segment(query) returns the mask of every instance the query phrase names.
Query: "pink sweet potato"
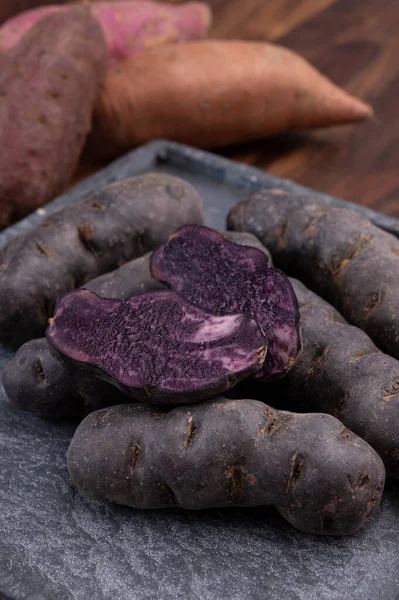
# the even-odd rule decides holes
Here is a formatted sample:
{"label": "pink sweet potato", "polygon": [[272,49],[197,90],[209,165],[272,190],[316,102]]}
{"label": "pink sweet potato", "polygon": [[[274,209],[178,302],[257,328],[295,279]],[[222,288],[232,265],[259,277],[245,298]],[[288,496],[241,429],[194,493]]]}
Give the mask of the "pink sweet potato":
{"label": "pink sweet potato", "polygon": [[[205,38],[211,21],[211,13],[209,7],[201,2],[189,2],[180,6],[170,6],[156,2],[140,0],[135,1],[100,2],[92,5],[90,9],[101,25],[107,42],[111,64],[123,60],[132,55],[161,44]],[[6,22],[0,29],[0,51],[5,51],[15,46],[31,27],[48,14],[65,11],[69,7],[52,5],[24,12]]]}
{"label": "pink sweet potato", "polygon": [[107,65],[107,50],[101,28],[88,9],[82,6],[76,6],[61,14],[49,15],[34,27],[14,49],[0,56],[0,136],[2,143],[2,150],[0,154],[0,230],[51,199],[65,188],[73,174],[91,125],[94,102]]}
{"label": "pink sweet potato", "polygon": [[177,46],[171,45],[155,49],[131,58],[109,71],[95,111],[95,127],[92,138],[94,149],[109,157],[156,138],[165,138],[205,148],[216,147],[253,140],[290,130],[328,126],[367,119],[373,114],[371,108],[336,86],[324,77],[299,55],[273,44],[241,41],[202,41]]}
{"label": "pink sweet potato", "polygon": [[45,5],[50,4],[59,4],[63,3],[63,0],[0,0],[0,23],[2,23],[19,13],[32,9],[36,7]]}

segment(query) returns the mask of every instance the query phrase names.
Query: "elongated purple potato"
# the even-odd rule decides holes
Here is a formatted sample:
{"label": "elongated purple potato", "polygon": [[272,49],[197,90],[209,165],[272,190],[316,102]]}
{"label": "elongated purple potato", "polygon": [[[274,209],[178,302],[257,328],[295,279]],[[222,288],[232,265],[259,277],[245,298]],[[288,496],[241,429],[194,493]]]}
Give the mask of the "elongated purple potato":
{"label": "elongated purple potato", "polygon": [[151,270],[153,277],[167,284],[174,290],[185,296],[191,303],[218,315],[246,312],[256,319],[264,332],[268,346],[268,351],[264,365],[256,376],[263,380],[275,379],[284,375],[295,363],[301,348],[301,341],[298,304],[292,287],[287,277],[280,271],[270,267],[264,254],[256,248],[240,246],[223,238],[218,232],[202,226],[188,225],[181,228],[169,237],[168,241],[153,253],[151,260]]}
{"label": "elongated purple potato", "polygon": [[47,330],[47,339],[57,356],[67,364],[74,364],[84,372],[99,376],[139,401],[146,401],[157,404],[173,404],[194,401],[212,396],[230,388],[241,379],[256,372],[263,364],[266,352],[265,340],[255,320],[244,314],[237,314],[220,317],[206,312],[189,304],[185,298],[171,291],[162,291],[134,296],[125,301],[103,299],[87,289],[68,293],[57,302],[55,313]]}
{"label": "elongated purple potato", "polygon": [[64,369],[62,365],[52,354],[45,338],[31,340],[20,347],[13,358],[5,367],[2,374],[2,384],[9,400],[16,408],[38,414],[44,417],[58,418],[65,417],[82,418],[89,413],[100,408],[129,401],[129,398],[114,386],[106,382]]}
{"label": "elongated purple potato", "polygon": [[228,218],[228,228],[253,233],[271,250],[275,263],[290,275],[297,278],[315,292],[335,306],[348,322],[364,330],[381,350],[399,360],[399,239],[373,225],[367,218],[352,210],[331,206],[316,194],[293,194],[278,190],[260,190],[232,208]]}
{"label": "elongated purple potato", "polygon": [[83,494],[98,501],[110,501],[142,509],[161,508],[177,506],[192,510],[235,505],[240,506],[275,505],[281,514],[298,529],[309,533],[337,535],[351,534],[363,526],[380,502],[385,476],[383,462],[368,444],[348,430],[333,416],[322,414],[299,414],[277,411],[260,402],[252,400],[229,400],[218,398],[194,405],[167,410],[139,404],[116,406],[92,413],[77,428],[67,454],[68,469],[74,483]]}
{"label": "elongated purple potato", "polygon": [[150,173],[114,183],[77,203],[56,212],[44,220],[35,228],[13,238],[0,252],[0,340],[17,346],[30,339],[44,335],[48,319],[52,314],[57,298],[67,291],[81,286],[90,280],[154,249],[164,242],[175,229],[185,223],[203,223],[203,203],[194,188],[187,181],[165,174]]}

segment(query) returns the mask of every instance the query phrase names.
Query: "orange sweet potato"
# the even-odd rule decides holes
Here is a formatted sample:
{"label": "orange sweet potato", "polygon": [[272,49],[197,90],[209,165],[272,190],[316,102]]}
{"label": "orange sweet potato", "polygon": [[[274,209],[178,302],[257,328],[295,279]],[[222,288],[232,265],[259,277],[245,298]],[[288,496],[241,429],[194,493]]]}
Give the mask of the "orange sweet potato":
{"label": "orange sweet potato", "polygon": [[91,139],[91,147],[103,156],[112,156],[155,138],[165,138],[206,148],[244,142],[290,130],[320,127],[364,120],[373,115],[370,107],[336,86],[322,75],[300,56],[282,47],[268,43],[237,41],[209,41],[178,45],[170,45],[152,50],[123,62],[109,72],[95,111],[94,129]]}

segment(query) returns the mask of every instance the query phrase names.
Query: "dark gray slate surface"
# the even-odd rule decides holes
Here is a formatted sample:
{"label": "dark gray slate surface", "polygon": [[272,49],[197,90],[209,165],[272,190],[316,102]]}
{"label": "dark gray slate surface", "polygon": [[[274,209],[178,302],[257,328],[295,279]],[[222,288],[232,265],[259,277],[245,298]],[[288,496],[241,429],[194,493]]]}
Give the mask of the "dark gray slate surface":
{"label": "dark gray slate surface", "polygon": [[[366,528],[352,538],[323,538],[306,535],[294,530],[271,508],[217,510],[198,513],[175,511],[142,512],[122,507],[92,503],[79,496],[70,483],[65,463],[65,453],[75,427],[73,423],[57,423],[19,412],[8,405],[0,388],[0,593],[16,600],[142,600],[147,599],[258,600],[397,600],[399,596],[399,484],[389,482],[381,508]],[[91,177],[35,215],[0,235],[0,247],[18,231],[27,228],[60,205],[77,200],[110,181],[150,170],[162,170],[185,177],[198,188],[206,203],[208,224],[223,229],[226,210],[249,190],[263,185],[289,187],[293,184],[272,178],[253,169],[173,144],[153,143],[121,159],[101,173]],[[393,232],[399,233],[398,222],[372,213],[373,219]],[[0,369],[12,355],[0,346]]]}

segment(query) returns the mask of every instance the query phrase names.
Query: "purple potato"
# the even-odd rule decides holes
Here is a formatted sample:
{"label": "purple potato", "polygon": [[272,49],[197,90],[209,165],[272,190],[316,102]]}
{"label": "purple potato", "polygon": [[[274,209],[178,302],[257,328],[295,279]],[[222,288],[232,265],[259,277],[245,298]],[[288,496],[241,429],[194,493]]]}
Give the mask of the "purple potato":
{"label": "purple potato", "polygon": [[364,330],[382,351],[399,359],[399,240],[394,236],[378,228],[362,215],[352,210],[330,206],[315,193],[299,194],[288,193],[281,190],[263,190],[251,195],[232,209],[228,218],[228,228],[253,233],[271,250],[275,262],[291,276],[298,278],[313,291],[332,304],[348,322]]}
{"label": "purple potato", "polygon": [[363,526],[380,502],[385,478],[385,470],[381,459],[366,442],[352,433],[332,416],[323,414],[302,415],[274,410],[263,403],[252,400],[229,400],[218,398],[194,405],[167,410],[142,404],[117,406],[91,413],[78,427],[72,440],[67,455],[69,474],[80,492],[97,501],[111,501],[141,509],[162,508],[177,506],[192,510],[235,505],[240,506],[274,505],[289,522],[302,531],[319,534],[342,535],[353,533]]}
{"label": "purple potato", "polygon": [[[45,417],[82,417],[92,411],[109,405],[122,403],[129,398],[114,386],[100,380],[69,371],[51,354],[45,337],[24,343],[3,371],[3,384],[9,400],[17,408],[39,414]],[[151,252],[128,262],[113,271],[100,276],[85,284],[84,287],[103,297],[124,300],[132,295],[167,288],[152,277],[149,269]],[[256,247],[263,251],[271,263],[271,256],[254,235],[238,232],[223,232],[223,236],[237,243]]]}
{"label": "purple potato", "polygon": [[50,321],[46,334],[48,343],[64,364],[78,367],[81,373],[89,373],[114,384],[128,395],[138,400],[159,404],[172,404],[197,401],[227,390],[244,377],[254,373],[262,367],[267,350],[264,337],[255,320],[245,314],[218,316],[206,312],[190,304],[185,298],[174,292],[164,291],[142,294],[131,297],[125,301],[103,299],[87,289],[66,294],[57,303],[54,316]]}
{"label": "purple potato", "polygon": [[62,417],[83,417],[92,411],[115,404],[120,404],[129,400],[126,395],[114,386],[106,382],[69,371],[63,368],[62,364],[52,356],[46,338],[40,338],[27,342],[19,348],[12,360],[5,367],[2,374],[2,381],[5,392],[12,405],[19,409],[35,413],[45,417],[57,418]]}
{"label": "purple potato", "polygon": [[190,184],[178,178],[163,174],[150,173],[111,184],[85,199],[56,212],[44,220],[35,228],[13,238],[0,252],[0,341],[16,345],[43,335],[57,298],[67,291],[81,286],[92,279],[156,248],[178,227],[187,223],[203,223],[203,207],[201,199]]}
{"label": "purple potato", "polygon": [[241,312],[248,313],[257,320],[265,335],[268,346],[268,352],[263,367],[255,376],[261,380],[270,380],[280,378],[295,364],[301,349],[301,341],[299,311],[296,297],[288,278],[279,270],[271,268],[264,253],[254,247],[244,247],[225,239],[218,232],[202,226],[188,225],[182,227],[169,237],[168,241],[153,253],[151,260],[151,270],[153,277],[167,284],[197,306],[218,315],[225,315]]}

